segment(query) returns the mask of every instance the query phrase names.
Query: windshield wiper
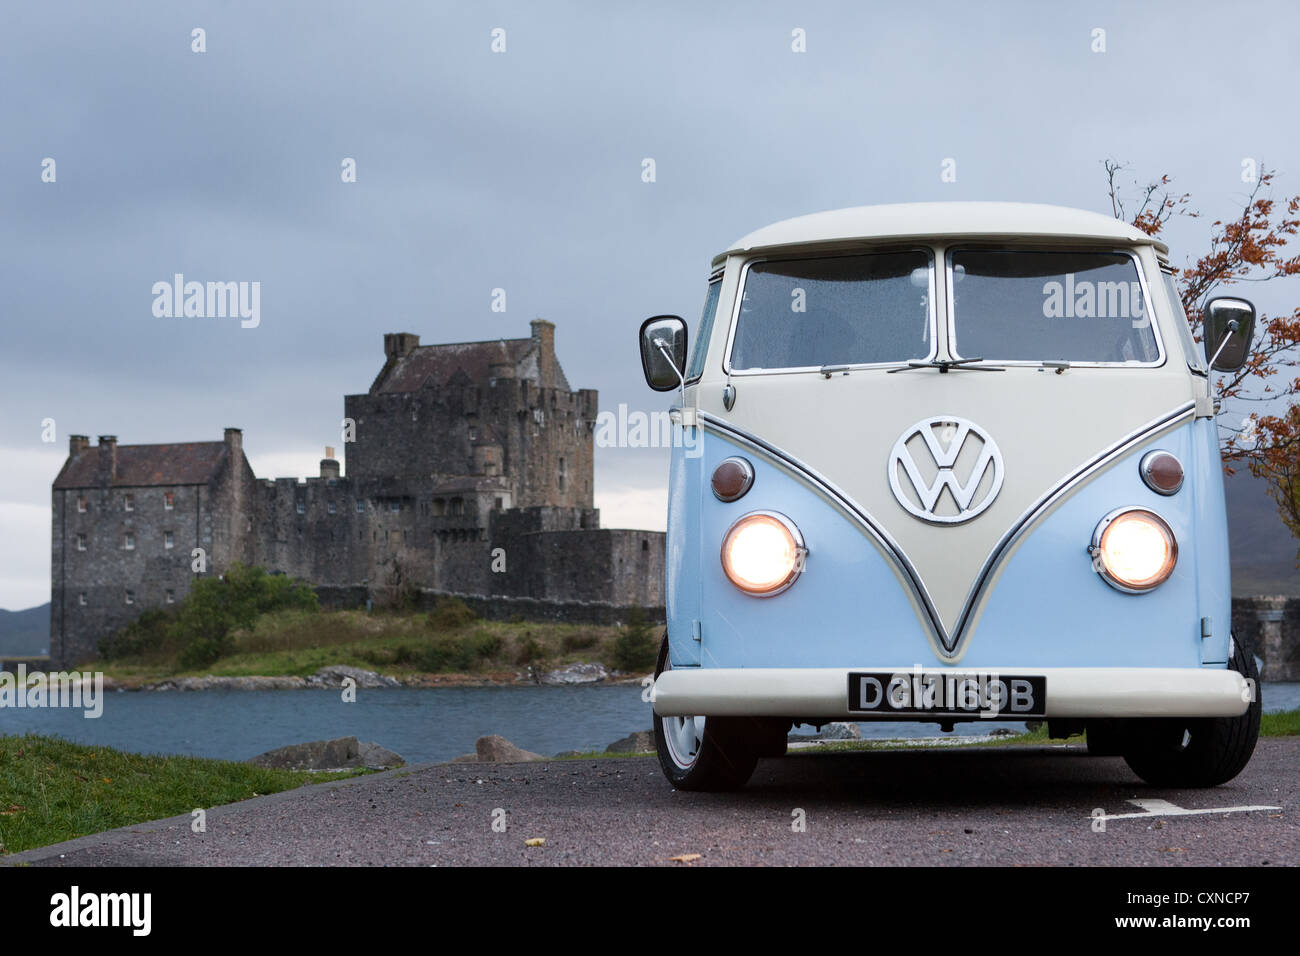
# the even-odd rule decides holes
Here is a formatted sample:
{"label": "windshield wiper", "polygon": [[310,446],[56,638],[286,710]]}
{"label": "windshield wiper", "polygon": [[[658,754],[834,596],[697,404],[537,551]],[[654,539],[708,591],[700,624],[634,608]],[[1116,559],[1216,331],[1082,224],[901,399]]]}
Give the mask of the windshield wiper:
{"label": "windshield wiper", "polygon": [[941,374],[946,373],[953,369],[962,370],[985,371],[1004,371],[1005,367],[989,366],[978,366],[971,364],[983,361],[982,357],[972,357],[953,360],[949,359],[930,360],[925,362],[915,361],[909,361],[905,367],[890,369],[889,374],[913,369],[926,368],[938,368]]}

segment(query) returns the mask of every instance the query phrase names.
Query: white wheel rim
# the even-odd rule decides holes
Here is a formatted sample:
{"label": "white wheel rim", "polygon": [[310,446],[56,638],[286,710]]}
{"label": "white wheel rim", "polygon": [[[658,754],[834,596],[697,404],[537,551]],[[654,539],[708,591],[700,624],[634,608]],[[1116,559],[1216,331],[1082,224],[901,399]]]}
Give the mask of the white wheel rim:
{"label": "white wheel rim", "polygon": [[702,716],[687,716],[685,717],[669,717],[663,718],[665,738],[671,758],[677,766],[687,770],[696,762],[702,744],[706,717]]}
{"label": "white wheel rim", "polygon": [[[702,746],[706,716],[671,716],[661,718],[665,739],[670,757],[677,766],[685,770],[691,768],[697,760]],[[664,671],[671,669],[671,663],[665,660]]]}

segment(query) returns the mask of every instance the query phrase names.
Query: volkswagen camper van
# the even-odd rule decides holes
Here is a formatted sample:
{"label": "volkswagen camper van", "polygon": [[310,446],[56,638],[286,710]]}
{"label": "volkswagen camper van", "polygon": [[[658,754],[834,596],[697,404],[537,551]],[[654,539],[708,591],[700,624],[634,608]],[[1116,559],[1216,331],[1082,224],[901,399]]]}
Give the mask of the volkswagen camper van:
{"label": "volkswagen camper van", "polygon": [[643,322],[638,346],[649,387],[675,394],[667,531],[666,631],[650,696],[661,764],[673,786],[692,791],[743,786],[760,757],[782,755],[791,725],[851,721],[928,721],[950,731],[959,722],[1045,720],[1054,738],[1085,732],[1090,752],[1123,757],[1134,773],[1154,785],[1212,786],[1239,774],[1253,752],[1261,716],[1254,659],[1231,635],[1228,535],[1211,374],[1245,363],[1256,318],[1252,304],[1234,297],[1206,302],[1203,343],[1196,343],[1176,292],[1166,245],[1121,221],[1079,210],[1015,203],[929,203],[843,209],[784,221],[752,232],[713,259],[702,315],[691,339],[681,317],[660,315]]}

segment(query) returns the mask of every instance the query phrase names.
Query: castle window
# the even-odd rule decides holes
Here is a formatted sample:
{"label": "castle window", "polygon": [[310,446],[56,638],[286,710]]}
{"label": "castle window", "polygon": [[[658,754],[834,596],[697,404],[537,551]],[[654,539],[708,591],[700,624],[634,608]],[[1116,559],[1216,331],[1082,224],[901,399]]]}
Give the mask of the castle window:
{"label": "castle window", "polygon": [[641,551],[648,551],[649,549],[648,540],[643,539],[641,545]]}
{"label": "castle window", "polygon": [[125,592],[124,604],[133,605],[135,602],[135,592],[128,588]]}
{"label": "castle window", "polygon": [[125,550],[135,550],[135,537],[133,533],[125,533],[123,546]]}
{"label": "castle window", "polygon": [[494,506],[495,510],[502,510],[503,506],[503,498],[497,496],[494,500]]}
{"label": "castle window", "polygon": [[76,541],[77,551],[87,551],[87,538],[85,534],[77,534]]}
{"label": "castle window", "polygon": [[468,431],[468,436],[471,441],[477,440],[478,435],[477,428],[471,425]]}
{"label": "castle window", "polygon": [[87,509],[86,496],[82,495],[77,498],[77,511],[80,513],[86,513]]}
{"label": "castle window", "polygon": [[442,498],[434,498],[433,503],[434,515],[438,516],[442,516],[446,514],[446,501]]}
{"label": "castle window", "polygon": [[357,513],[365,513],[365,503],[363,499],[357,499],[355,508]]}
{"label": "castle window", "polygon": [[164,549],[172,549],[174,546],[174,533],[171,531],[164,531]]}
{"label": "castle window", "polygon": [[175,602],[174,590],[170,589],[167,589],[165,599],[167,604],[171,604]]}
{"label": "castle window", "polygon": [[560,491],[563,491],[565,487],[565,460],[562,456],[559,460],[558,481],[558,486]]}
{"label": "castle window", "polygon": [[124,510],[129,512],[134,511],[134,495],[129,493],[124,496]]}
{"label": "castle window", "polygon": [[327,504],[328,514],[332,515],[336,514],[336,507],[335,502],[331,501]]}
{"label": "castle window", "polygon": [[395,513],[400,512],[401,508],[401,504],[399,500],[395,500],[390,503],[390,510]]}
{"label": "castle window", "polygon": [[85,592],[80,592],[78,596],[78,601],[79,605],[83,606],[87,606],[87,596]]}
{"label": "castle window", "polygon": [[298,514],[305,514],[306,509],[305,502],[299,499],[296,504],[296,510]]}
{"label": "castle window", "polygon": [[168,491],[164,493],[164,506],[165,510],[174,510],[174,492]]}
{"label": "castle window", "polygon": [[450,514],[455,515],[464,515],[464,500],[458,497],[450,499]]}

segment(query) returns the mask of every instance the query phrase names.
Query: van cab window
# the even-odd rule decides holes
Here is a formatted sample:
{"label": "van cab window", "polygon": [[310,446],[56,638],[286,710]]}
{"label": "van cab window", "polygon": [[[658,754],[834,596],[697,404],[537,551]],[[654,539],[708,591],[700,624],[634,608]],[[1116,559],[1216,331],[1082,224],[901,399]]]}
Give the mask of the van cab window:
{"label": "van cab window", "polygon": [[730,361],[732,370],[820,368],[824,366],[893,363],[925,358],[931,354],[931,253],[925,249],[892,252],[752,262],[746,272]]}
{"label": "van cab window", "polygon": [[1201,350],[1195,340],[1173,275],[1166,272],[1162,274],[1169,299],[1177,320],[1175,324],[1186,355],[1188,367],[1202,374],[1208,374],[1206,363]]}
{"label": "van cab window", "polygon": [[1122,252],[983,249],[956,249],[949,253],[952,348],[959,355],[997,361],[1063,361],[1075,363],[1155,363],[1161,356],[1134,257]]}
{"label": "van cab window", "polygon": [[687,381],[701,377],[705,359],[718,305],[722,280],[720,275],[709,283],[705,301],[685,377]]}

